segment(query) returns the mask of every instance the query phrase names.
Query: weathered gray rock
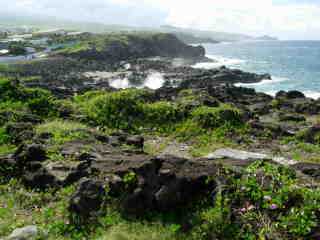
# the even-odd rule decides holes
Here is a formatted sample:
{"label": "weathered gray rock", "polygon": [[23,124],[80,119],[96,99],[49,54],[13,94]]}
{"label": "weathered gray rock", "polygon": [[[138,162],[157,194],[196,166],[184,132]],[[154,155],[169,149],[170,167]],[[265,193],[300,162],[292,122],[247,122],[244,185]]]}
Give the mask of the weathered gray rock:
{"label": "weathered gray rock", "polygon": [[223,149],[219,149],[212,153],[207,156],[208,159],[219,159],[228,158],[242,160],[259,160],[270,159],[270,157],[268,155],[259,153],[249,152],[239,150],[228,148],[221,148]]}
{"label": "weathered gray rock", "polygon": [[296,170],[300,171],[305,174],[309,176],[319,180],[320,178],[320,164],[314,163],[298,163],[292,166]]}
{"label": "weathered gray rock", "polygon": [[38,226],[27,226],[25,227],[16,229],[6,238],[3,240],[31,240],[36,239],[39,235],[39,231],[37,227]]}
{"label": "weathered gray rock", "polygon": [[287,159],[281,157],[271,156],[266,154],[260,153],[250,152],[239,150],[228,148],[221,148],[223,149],[219,149],[212,153],[211,153],[205,157],[211,160],[228,159],[233,159],[238,160],[249,163],[252,162],[259,160],[268,160],[276,162],[280,164],[287,165],[292,165],[296,163],[295,161]]}

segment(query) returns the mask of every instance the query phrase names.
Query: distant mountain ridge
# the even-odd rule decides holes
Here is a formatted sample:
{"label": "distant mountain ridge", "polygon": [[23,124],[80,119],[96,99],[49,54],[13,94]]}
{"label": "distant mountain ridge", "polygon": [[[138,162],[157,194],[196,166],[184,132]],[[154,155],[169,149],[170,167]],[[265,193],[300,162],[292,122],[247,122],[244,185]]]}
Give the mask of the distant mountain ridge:
{"label": "distant mountain ridge", "polygon": [[275,41],[280,40],[278,38],[266,35],[263,36],[255,38],[258,40],[267,41]]}
{"label": "distant mountain ridge", "polygon": [[206,43],[229,42],[239,41],[262,40],[277,40],[275,37],[263,36],[258,38],[244,34],[221,32],[205,30],[200,30],[188,28],[183,28],[166,25],[158,27],[140,27],[120,25],[107,24],[92,22],[82,22],[60,19],[53,17],[24,16],[11,15],[0,13],[0,28],[11,27],[27,26],[43,30],[50,28],[62,28],[68,30],[74,30],[78,31],[99,33],[123,31],[149,31],[156,32],[173,33],[181,40],[188,44],[199,43]]}

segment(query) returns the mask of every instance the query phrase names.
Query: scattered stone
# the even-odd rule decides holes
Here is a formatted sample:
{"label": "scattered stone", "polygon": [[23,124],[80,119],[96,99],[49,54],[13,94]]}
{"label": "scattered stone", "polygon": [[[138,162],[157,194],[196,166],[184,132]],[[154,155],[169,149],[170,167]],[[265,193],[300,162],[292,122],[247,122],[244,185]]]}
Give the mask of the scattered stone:
{"label": "scattered stone", "polygon": [[286,95],[286,97],[290,99],[301,98],[305,98],[305,96],[302,92],[294,90],[292,91],[288,91]]}
{"label": "scattered stone", "polygon": [[39,231],[37,227],[38,226],[27,226],[25,227],[16,229],[6,238],[3,240],[34,240],[38,238],[39,236]]}
{"label": "scattered stone", "polygon": [[217,149],[214,153],[209,154],[206,158],[213,160],[216,159],[230,158],[232,159],[245,160],[243,161],[251,160],[255,161],[256,160],[264,160],[269,159],[270,161],[270,157],[268,155],[259,153],[249,152],[238,150],[227,148]]}
{"label": "scattered stone", "polygon": [[140,149],[143,149],[144,145],[144,138],[141,136],[131,136],[127,138],[126,139],[126,144],[134,146]]}
{"label": "scattered stone", "polygon": [[306,98],[304,94],[303,93],[299,91],[293,90],[294,91],[289,91],[287,92],[283,91],[279,91],[276,95],[277,100],[279,98],[297,99],[295,98]]}
{"label": "scattered stone", "polygon": [[284,114],[280,114],[279,116],[279,120],[282,121],[289,121],[298,122],[302,122],[306,121],[306,119],[303,115],[295,114],[286,113]]}
{"label": "scattered stone", "polygon": [[41,162],[46,160],[47,158],[46,152],[45,148],[41,145],[37,144],[30,144],[28,145],[21,145],[17,150],[14,155],[15,160],[17,161],[18,165],[23,166],[27,163],[30,162]]}
{"label": "scattered stone", "polygon": [[138,185],[136,189],[123,200],[123,209],[129,214],[142,215],[147,211],[152,210],[156,210],[164,212],[170,211],[176,209],[189,203],[193,200],[202,196],[202,194],[215,189],[216,185],[214,181],[210,184],[205,181],[210,177],[217,176],[220,166],[204,159],[202,160],[193,161],[186,159],[167,155],[165,156],[157,157],[145,162],[144,164],[134,170],[138,176]]}
{"label": "scattered stone", "polygon": [[313,144],[318,143],[316,142],[320,140],[318,138],[320,135],[320,124],[313,126],[305,131],[301,137],[305,142]]}
{"label": "scattered stone", "polygon": [[320,180],[320,164],[310,163],[296,163],[293,167],[294,169],[300,171],[305,174],[314,178]]}
{"label": "scattered stone", "polygon": [[260,160],[271,160],[277,163],[284,165],[292,165],[296,163],[296,161],[291,160],[280,157],[268,156],[270,155],[260,153],[250,152],[239,150],[228,148],[221,148],[223,149],[219,149],[212,153],[207,156],[206,157],[206,158],[211,160],[228,159],[240,160],[241,161],[246,162],[249,164],[255,161]]}
{"label": "scattered stone", "polygon": [[88,179],[86,178],[81,181],[77,190],[73,195],[70,200],[69,211],[83,217],[89,217],[93,214],[99,211],[103,203],[104,198],[106,194],[106,192],[102,183],[94,180]]}
{"label": "scattered stone", "polygon": [[59,186],[60,183],[57,178],[53,175],[45,168],[43,166],[41,162],[29,162],[26,166],[25,170],[23,172],[22,179],[25,185],[32,188],[39,189],[43,190],[48,188],[55,187]]}

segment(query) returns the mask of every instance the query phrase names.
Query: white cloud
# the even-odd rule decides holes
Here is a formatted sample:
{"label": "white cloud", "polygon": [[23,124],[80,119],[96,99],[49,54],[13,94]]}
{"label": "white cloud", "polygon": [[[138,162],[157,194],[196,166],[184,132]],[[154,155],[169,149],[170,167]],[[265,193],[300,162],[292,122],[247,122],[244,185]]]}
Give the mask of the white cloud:
{"label": "white cloud", "polygon": [[264,34],[276,35],[285,38],[316,38],[320,39],[320,4],[299,2],[287,0],[286,3],[278,4],[279,0],[89,0],[12,0],[9,2],[6,0],[0,0],[0,6],[4,11],[13,12],[22,12],[34,14],[44,14],[81,20],[99,21],[106,23],[116,23],[134,25],[141,25],[170,24],[185,27],[193,27],[212,30],[247,33],[259,35]]}

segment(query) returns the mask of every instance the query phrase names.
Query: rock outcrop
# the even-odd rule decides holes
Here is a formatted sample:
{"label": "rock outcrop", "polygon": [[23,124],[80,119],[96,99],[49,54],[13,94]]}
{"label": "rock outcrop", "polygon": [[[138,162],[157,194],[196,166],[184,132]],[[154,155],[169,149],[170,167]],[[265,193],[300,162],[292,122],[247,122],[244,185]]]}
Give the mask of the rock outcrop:
{"label": "rock outcrop", "polygon": [[80,216],[85,217],[89,217],[94,213],[99,211],[103,203],[106,192],[104,187],[102,183],[100,182],[88,179],[83,179],[79,184],[79,186],[77,190],[73,195],[70,200],[69,211]]}
{"label": "rock outcrop", "polygon": [[93,38],[93,41],[88,45],[86,49],[70,53],[68,56],[84,59],[93,60],[101,60],[113,63],[124,60],[157,56],[164,57],[179,57],[199,59],[203,59],[205,55],[205,50],[202,46],[194,47],[186,44],[179,40],[175,35],[171,34],[160,33],[158,34],[147,33],[145,34],[125,34],[119,35],[119,34],[100,36]]}

